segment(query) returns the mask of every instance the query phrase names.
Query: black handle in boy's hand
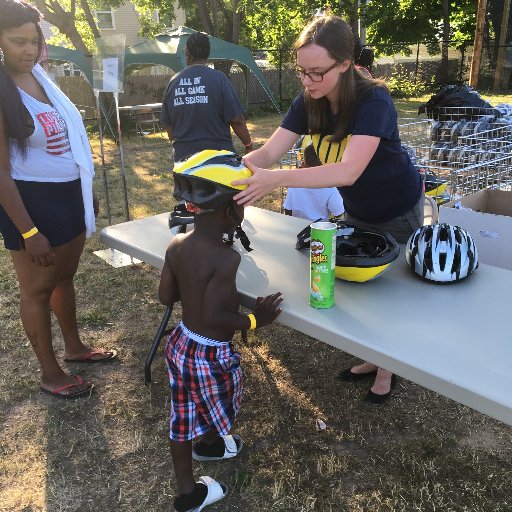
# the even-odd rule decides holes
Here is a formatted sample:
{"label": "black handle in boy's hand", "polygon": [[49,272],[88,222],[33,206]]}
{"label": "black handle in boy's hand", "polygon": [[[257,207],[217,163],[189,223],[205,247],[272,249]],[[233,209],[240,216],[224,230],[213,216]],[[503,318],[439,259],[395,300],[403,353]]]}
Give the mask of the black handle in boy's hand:
{"label": "black handle in boy's hand", "polygon": [[280,292],[264,297],[257,297],[253,310],[256,320],[256,324],[257,328],[263,327],[269,324],[275,320],[282,310],[280,306],[283,300]]}

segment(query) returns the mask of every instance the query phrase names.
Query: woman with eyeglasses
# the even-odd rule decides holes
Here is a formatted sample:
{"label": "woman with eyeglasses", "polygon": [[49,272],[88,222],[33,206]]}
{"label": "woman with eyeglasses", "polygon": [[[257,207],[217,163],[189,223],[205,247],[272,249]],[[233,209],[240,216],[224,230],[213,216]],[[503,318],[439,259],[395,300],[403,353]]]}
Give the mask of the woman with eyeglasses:
{"label": "woman with eyeglasses", "polygon": [[[382,81],[364,77],[354,66],[354,38],[350,28],[341,18],[333,16],[317,17],[304,28],[294,45],[295,67],[304,89],[292,103],[280,126],[263,146],[244,157],[245,164],[253,171],[253,176],[233,184],[248,184],[247,188],[236,195],[235,199],[239,204],[250,205],[277,187],[319,188],[337,186],[343,198],[347,222],[362,227],[378,229],[389,233],[400,243],[405,243],[412,232],[423,225],[423,203],[421,177],[400,144],[396,111],[389,93]],[[363,378],[377,376],[367,396],[367,402],[376,405],[384,403],[390,395],[394,380],[390,372],[367,362],[340,372],[340,378],[345,381],[357,381]],[[270,170],[303,134],[310,134],[316,151],[323,165],[318,167],[296,170]]]}

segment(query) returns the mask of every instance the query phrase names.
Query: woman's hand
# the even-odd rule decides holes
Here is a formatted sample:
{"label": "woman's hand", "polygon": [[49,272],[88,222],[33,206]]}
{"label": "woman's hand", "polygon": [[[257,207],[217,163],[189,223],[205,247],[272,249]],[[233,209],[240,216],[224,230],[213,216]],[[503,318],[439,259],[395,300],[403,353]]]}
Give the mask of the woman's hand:
{"label": "woman's hand", "polygon": [[259,199],[267,194],[280,185],[279,181],[280,177],[279,172],[257,167],[244,157],[243,159],[244,165],[252,171],[253,175],[252,177],[232,182],[232,185],[247,185],[247,188],[239,192],[239,193],[233,197],[237,204],[247,206],[254,204]]}
{"label": "woman's hand", "polygon": [[49,243],[46,237],[39,232],[33,236],[24,241],[26,250],[31,257],[33,262],[40,266],[47,267],[55,264],[55,256]]}

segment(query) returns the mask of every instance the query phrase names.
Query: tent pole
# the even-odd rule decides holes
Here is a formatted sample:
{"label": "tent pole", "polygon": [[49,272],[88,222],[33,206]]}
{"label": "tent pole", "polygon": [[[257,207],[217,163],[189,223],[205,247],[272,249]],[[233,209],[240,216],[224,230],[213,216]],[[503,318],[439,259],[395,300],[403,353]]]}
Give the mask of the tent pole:
{"label": "tent pole", "polygon": [[108,185],[105,163],[104,144],[102,122],[101,117],[102,115],[100,107],[99,96],[99,90],[95,89],[94,92],[96,100],[96,113],[98,122],[99,134],[100,145],[101,151],[101,158],[103,179],[105,192],[106,203],[108,222],[110,226],[112,223],[111,218],[110,203]]}
{"label": "tent pole", "polygon": [[118,136],[119,151],[120,155],[121,171],[121,175],[123,187],[124,199],[125,206],[126,220],[129,221],[130,219],[128,202],[127,187],[125,170],[124,159],[124,155],[123,151],[121,130],[119,108],[119,94],[117,90],[113,93],[114,95],[116,112],[116,116]]}
{"label": "tent pole", "polygon": [[246,66],[242,67],[244,75],[245,83],[245,90],[244,107],[246,112],[248,112],[249,106],[249,74],[248,70]]}

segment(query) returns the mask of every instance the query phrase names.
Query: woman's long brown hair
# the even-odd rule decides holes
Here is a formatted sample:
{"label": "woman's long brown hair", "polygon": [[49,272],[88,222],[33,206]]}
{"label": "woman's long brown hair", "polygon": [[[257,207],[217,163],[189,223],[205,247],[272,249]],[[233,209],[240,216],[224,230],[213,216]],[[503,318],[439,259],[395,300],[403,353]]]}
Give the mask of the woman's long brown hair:
{"label": "woman's long brown hair", "polygon": [[[336,127],[330,141],[339,142],[345,138],[358,101],[374,86],[385,86],[383,81],[366,78],[354,68],[354,37],[348,24],[338,17],[334,16],[323,16],[313,20],[305,27],[295,42],[293,49],[293,55],[295,59],[299,49],[310,44],[314,44],[322,47],[329,53],[332,58],[341,63],[347,60],[351,62],[347,71],[339,74],[339,93],[338,102],[339,123]],[[329,126],[329,114],[331,109],[329,101],[326,97],[313,100],[305,89],[304,93],[305,103],[308,115],[308,125],[311,133],[323,133]]]}
{"label": "woman's long brown hair", "polygon": [[[19,92],[15,84],[5,68],[3,63],[0,63],[0,111],[3,121],[5,133],[8,137],[12,139],[22,153],[26,154],[27,143],[26,140],[29,134],[27,132],[27,115]],[[38,43],[39,48],[38,55],[38,60],[43,48],[44,38],[39,23],[41,17],[39,11],[26,2],[15,0],[0,0],[0,34],[5,30],[16,28],[28,23],[34,23],[39,36]]]}

